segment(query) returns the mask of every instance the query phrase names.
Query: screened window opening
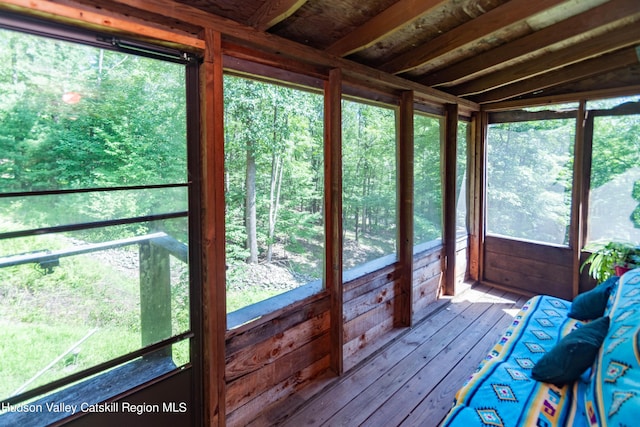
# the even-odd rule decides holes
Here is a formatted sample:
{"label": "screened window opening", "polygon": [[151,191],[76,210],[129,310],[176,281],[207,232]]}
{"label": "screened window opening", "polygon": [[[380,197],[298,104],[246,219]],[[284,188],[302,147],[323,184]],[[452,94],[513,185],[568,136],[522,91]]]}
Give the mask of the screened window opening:
{"label": "screened window opening", "polygon": [[[147,375],[141,374],[140,383],[190,362],[192,279],[189,263],[189,193],[186,120],[186,62],[154,59],[111,50],[111,46],[85,45],[0,28],[0,152],[0,372],[0,401],[16,405],[81,381],[92,382],[109,369],[158,356]],[[113,397],[100,388],[81,397],[87,405]],[[113,383],[112,394],[122,393]]]}
{"label": "screened window opening", "polygon": [[414,245],[418,245],[442,238],[442,181],[441,158],[441,125],[442,119],[417,113],[414,117]]}
{"label": "screened window opening", "polygon": [[469,175],[468,174],[468,147],[470,132],[470,123],[465,121],[458,121],[457,144],[456,181],[456,231],[458,236],[464,236],[469,233],[468,214],[468,199],[467,195]]}
{"label": "screened window opening", "polygon": [[571,202],[573,152],[575,129],[575,118],[553,119],[490,124],[488,130],[487,141],[487,223],[486,228],[488,234],[560,245],[568,245]]}
{"label": "screened window opening", "polygon": [[342,108],[342,130],[343,138],[342,149],[343,171],[343,269],[347,270],[384,257],[396,255],[397,235],[397,201],[396,138],[396,117],[393,109],[343,99]]}
{"label": "screened window opening", "polygon": [[588,235],[590,241],[616,241],[640,243],[640,114],[610,115],[603,111],[593,118],[593,134],[589,202]]}
{"label": "screened window opening", "polygon": [[272,299],[282,294],[300,290],[300,295],[316,292],[322,288],[324,249],[323,189],[324,181],[324,120],[324,102],[321,94],[229,74],[224,77],[225,126],[225,188],[226,202],[227,312],[238,316],[228,318],[229,328],[251,319],[254,312],[242,309],[249,306],[259,315],[277,309],[283,303],[277,303]]}

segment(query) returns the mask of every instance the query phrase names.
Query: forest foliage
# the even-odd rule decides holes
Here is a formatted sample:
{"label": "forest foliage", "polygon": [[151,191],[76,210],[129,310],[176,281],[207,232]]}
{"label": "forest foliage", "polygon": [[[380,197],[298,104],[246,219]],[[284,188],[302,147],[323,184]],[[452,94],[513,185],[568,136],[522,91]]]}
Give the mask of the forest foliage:
{"label": "forest foliage", "polygon": [[[228,74],[224,78],[225,108],[225,169],[228,291],[243,280],[256,263],[285,265],[298,285],[322,278],[324,250],[324,170],[323,99],[321,93]],[[346,270],[396,252],[397,206],[396,112],[394,108],[345,98],[342,103],[342,189],[343,263]],[[416,206],[416,239],[422,242],[441,237],[441,193],[440,118],[417,114],[416,119]]]}
{"label": "forest foliage", "polygon": [[[573,182],[575,119],[555,119],[493,124],[488,129],[487,168],[487,232],[510,237],[562,245],[568,244]],[[591,159],[589,214],[590,240],[622,240],[640,243],[640,147],[640,114],[616,115],[595,116]]]}
{"label": "forest foliage", "polygon": [[[8,31],[0,31],[0,44],[10,47],[0,53],[0,119],[0,189],[2,193],[145,186],[187,182],[185,85],[184,66],[92,47],[49,41],[36,37]],[[96,221],[186,210],[186,191],[182,189],[135,191],[136,190],[31,196],[27,204],[21,197],[5,199],[0,207],[6,213],[20,218],[26,228]],[[84,234],[87,239],[118,238],[140,232],[134,228],[128,232],[116,231],[110,236]],[[184,241],[186,235],[185,230],[172,230]]]}
{"label": "forest foliage", "polygon": [[[0,67],[0,189],[3,193],[174,184],[187,184],[187,173],[184,67],[108,50],[56,43],[42,50],[40,39],[3,30],[0,58],[5,66]],[[271,264],[282,266],[299,285],[321,279],[324,253],[324,209],[323,97],[320,90],[305,89],[228,74],[224,78],[225,110],[225,177],[228,287],[245,279],[250,265]],[[574,120],[558,121],[509,123],[492,127],[489,134],[488,230],[495,233],[562,244],[566,242],[572,181]],[[396,120],[394,107],[344,99],[342,156],[344,258],[345,270],[395,252],[397,227],[397,201]],[[3,199],[0,212],[7,217],[20,218],[20,227],[37,227],[149,215],[160,212],[178,212],[187,210],[186,189],[172,188],[32,196],[27,203],[19,197]],[[415,119],[414,204],[415,244],[440,238],[442,227],[441,118],[416,113]],[[637,115],[599,119],[596,127],[612,130],[595,142],[592,187],[598,188],[638,164]],[[183,242],[187,237],[186,224],[177,225],[168,222],[85,232],[83,239],[99,241],[163,228]],[[466,153],[459,151],[458,192],[464,188]],[[640,221],[639,209],[633,212],[634,225]]]}
{"label": "forest foliage", "polygon": [[[0,30],[0,175],[0,232],[3,236],[0,257],[53,250],[163,231],[184,244],[188,243],[188,208],[187,119],[184,65],[5,30]],[[321,91],[242,77],[229,73],[224,77],[225,125],[225,211],[228,312],[297,286],[322,279],[324,252],[324,103]],[[99,329],[82,369],[140,348],[140,292],[136,250],[120,250],[67,259],[49,270],[40,266],[2,268],[0,272],[0,293],[3,324],[0,351],[4,361],[2,376],[8,378],[0,396],[21,384],[67,346],[65,342],[83,337],[89,324]],[[506,123],[490,128],[488,155],[488,231],[520,238],[566,244],[572,183],[574,120]],[[344,98],[342,105],[343,260],[347,270],[396,252],[398,189],[396,107]],[[418,113],[414,121],[414,243],[419,244],[442,237],[442,118]],[[640,116],[599,117],[596,123],[591,181],[592,189],[603,188],[640,166]],[[189,266],[171,266],[173,335],[190,329]],[[457,190],[462,195],[466,171],[466,124],[459,131]],[[627,218],[634,228],[640,228],[640,178],[638,174],[627,189],[636,209]],[[66,233],[42,233],[39,229],[76,225]],[[33,355],[33,342],[52,344],[42,355]],[[177,218],[149,221],[139,218],[173,213]],[[67,367],[63,367],[42,382],[66,375]],[[92,226],[108,221],[123,221],[121,226]],[[187,345],[181,350],[182,361],[189,360]],[[287,273],[280,283],[270,275]],[[260,270],[265,264],[279,269]]]}
{"label": "forest foliage", "polygon": [[[35,261],[0,268],[0,355],[2,359],[0,397],[8,396],[124,355],[149,344],[142,341],[140,268],[138,244],[70,256],[61,256],[46,264],[40,260],[53,252],[81,250],[95,244],[145,235],[162,230],[184,244],[187,240],[187,170],[185,65],[100,48],[0,29],[0,133],[0,255],[3,259],[26,258]],[[190,329],[189,267],[174,259],[170,266],[171,294],[158,309],[172,312],[168,335],[177,335]],[[174,346],[174,361],[180,365],[190,360],[187,340]],[[173,214],[171,218],[152,221],[154,215]],[[82,345],[69,354],[64,352],[82,339]]]}

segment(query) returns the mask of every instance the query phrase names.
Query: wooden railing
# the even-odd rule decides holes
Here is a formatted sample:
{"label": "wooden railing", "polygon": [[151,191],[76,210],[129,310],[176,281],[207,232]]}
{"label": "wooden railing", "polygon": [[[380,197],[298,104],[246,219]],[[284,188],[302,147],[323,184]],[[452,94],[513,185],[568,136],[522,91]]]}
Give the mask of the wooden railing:
{"label": "wooden railing", "polygon": [[[0,268],[28,264],[35,264],[41,267],[46,273],[57,267],[61,258],[135,245],[139,245],[139,274],[140,296],[141,346],[145,346],[168,338],[172,335],[171,286],[170,255],[185,263],[188,263],[188,246],[163,232],[153,234],[93,244],[80,245],[60,250],[50,251],[41,251],[15,255],[0,258]],[[170,347],[161,355],[171,355]]]}

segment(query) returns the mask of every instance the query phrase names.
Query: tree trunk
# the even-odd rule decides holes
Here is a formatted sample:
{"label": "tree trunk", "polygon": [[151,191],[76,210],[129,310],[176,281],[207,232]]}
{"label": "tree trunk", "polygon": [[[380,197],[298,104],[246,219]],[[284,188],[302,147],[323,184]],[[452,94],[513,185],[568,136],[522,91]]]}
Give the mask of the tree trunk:
{"label": "tree trunk", "polygon": [[267,252],[267,262],[271,262],[273,253],[273,247],[275,235],[275,230],[279,206],[280,197],[283,173],[284,165],[283,156],[275,154],[274,153],[272,161],[272,171],[271,178],[270,199],[269,222],[269,240]]}
{"label": "tree trunk", "polygon": [[246,196],[245,217],[247,237],[247,247],[250,253],[246,263],[258,263],[257,226],[256,199],[256,162],[252,147],[252,142],[247,142],[246,167]]}
{"label": "tree trunk", "polygon": [[360,208],[356,204],[354,211],[354,227],[355,241],[359,243],[359,212]]}
{"label": "tree trunk", "polygon": [[362,222],[361,229],[363,234],[370,233],[371,215],[371,206],[367,200],[369,195],[370,189],[370,172],[368,162],[366,159],[364,168],[365,172],[362,177],[362,190],[361,194],[362,200]]}
{"label": "tree trunk", "polygon": [[[273,129],[272,137],[273,149],[271,174],[269,220],[268,235],[267,262],[271,263],[273,252],[273,248],[275,237],[275,232],[279,207],[284,165],[284,159],[287,154],[285,148],[279,148],[278,140],[279,136],[278,129],[278,107],[274,104],[273,115],[273,119],[272,123]],[[289,124],[285,114],[285,127]]]}

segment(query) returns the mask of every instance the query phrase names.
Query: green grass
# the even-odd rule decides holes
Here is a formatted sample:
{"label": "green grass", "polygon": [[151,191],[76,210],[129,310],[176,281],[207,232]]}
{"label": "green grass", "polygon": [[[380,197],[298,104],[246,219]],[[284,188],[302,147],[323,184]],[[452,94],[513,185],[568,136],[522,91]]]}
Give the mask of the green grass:
{"label": "green grass", "polygon": [[283,290],[273,289],[267,289],[256,286],[257,287],[238,289],[228,289],[226,293],[227,295],[227,313],[235,311],[239,309],[267,299],[283,292]]}
{"label": "green grass", "polygon": [[[125,329],[111,328],[96,329],[86,340],[79,342],[94,330],[80,325],[55,325],[7,322],[3,321],[0,324],[0,360],[2,360],[0,390],[0,396],[7,397],[24,385],[29,389],[46,384],[54,380],[62,378],[71,373],[95,366],[140,348],[140,334]],[[189,361],[189,348],[187,340],[173,345],[173,359],[177,366],[183,365]],[[27,385],[26,383],[34,378],[38,373],[42,373]],[[43,372],[52,362],[56,362]]]}
{"label": "green grass", "polygon": [[[3,321],[0,325],[0,358],[2,362],[1,372],[3,380],[0,384],[0,396],[8,397],[41,372],[25,389],[31,389],[63,377],[73,372],[88,368],[139,348],[140,342],[139,334],[120,329],[110,328],[98,329],[75,349],[63,357],[63,355],[89,333],[93,329],[82,325],[57,325],[10,322]],[[43,372],[42,371],[62,355],[59,361]]]}
{"label": "green grass", "polygon": [[[0,400],[8,397],[91,332],[95,331],[73,351],[61,358],[26,387],[27,390],[110,360],[141,348],[139,274],[136,266],[122,266],[137,259],[137,248],[132,246],[114,251],[92,253],[59,259],[61,264],[48,272],[32,264],[2,268],[0,272],[0,390]],[[50,235],[6,240],[2,241],[2,256],[31,252],[35,250],[66,248],[79,243],[61,235]],[[187,276],[177,272],[173,280],[172,310],[174,318],[174,333],[184,332],[189,325]],[[178,366],[189,362],[189,346],[186,340],[173,346],[174,361]],[[0,229],[20,225],[0,217]]]}

